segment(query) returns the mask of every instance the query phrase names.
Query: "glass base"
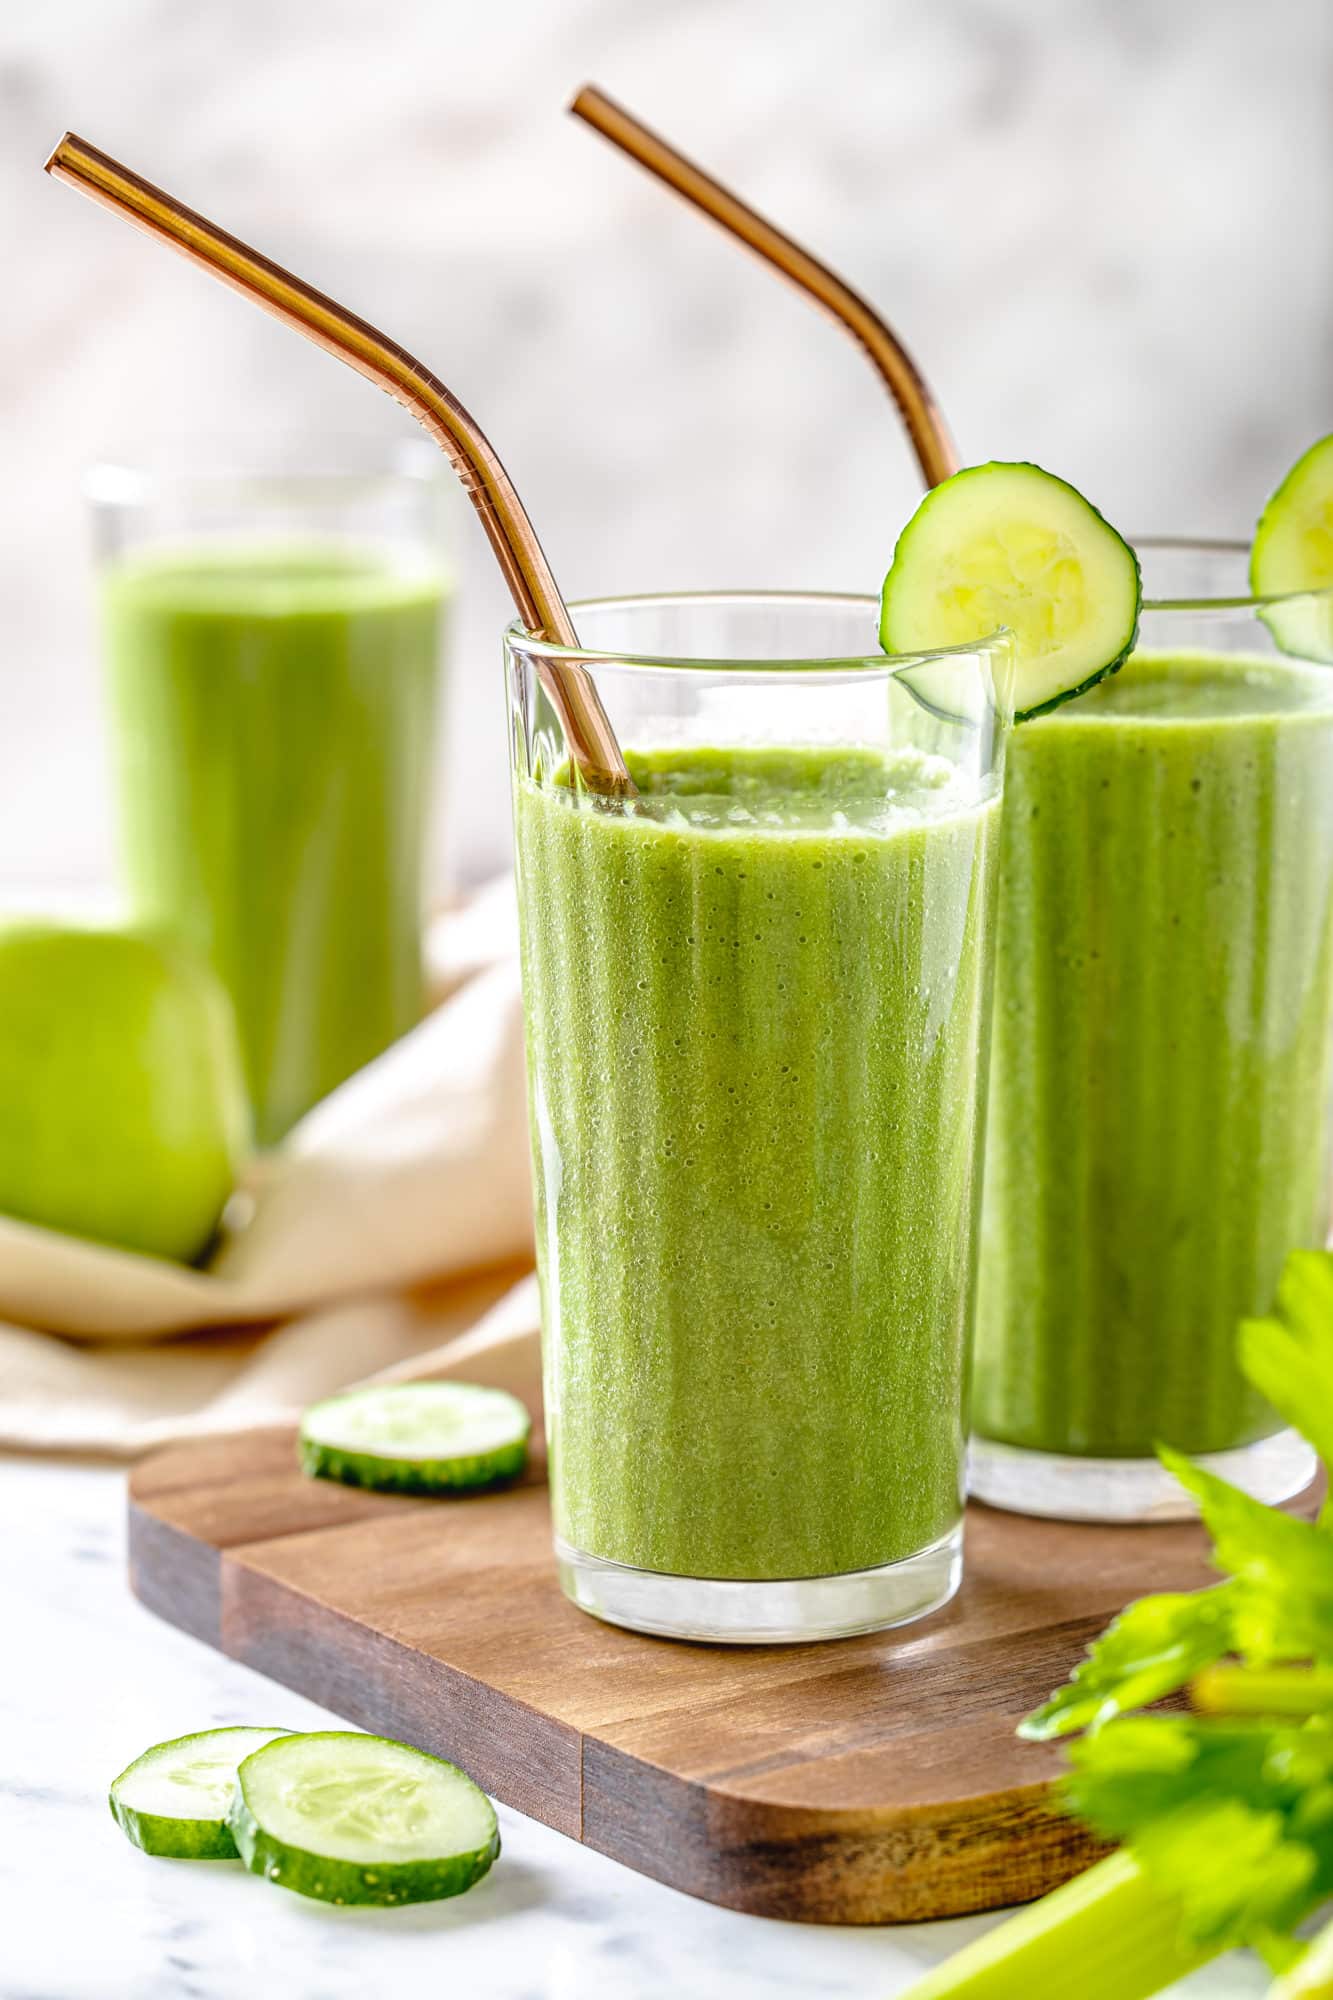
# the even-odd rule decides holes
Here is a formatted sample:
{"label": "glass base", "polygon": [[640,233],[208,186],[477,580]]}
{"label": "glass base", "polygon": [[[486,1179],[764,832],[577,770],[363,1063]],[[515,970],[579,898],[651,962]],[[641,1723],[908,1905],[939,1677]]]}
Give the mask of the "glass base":
{"label": "glass base", "polygon": [[812,1642],[877,1631],[916,1620],[944,1605],[957,1592],[962,1576],[962,1525],[912,1557],[878,1568],[823,1577],[770,1581],[710,1580],[646,1571],[584,1554],[557,1540],[555,1546],[562,1588],[571,1602],[604,1621],[650,1635],[703,1642],[752,1645]]}
{"label": "glass base", "polygon": [[[969,1495],[991,1507],[1032,1516],[1082,1522],[1153,1523],[1197,1519],[1198,1506],[1155,1458],[1117,1459],[1070,1456],[1018,1448],[974,1436],[969,1449]],[[1259,1500],[1275,1505],[1302,1492],[1314,1476],[1318,1464],[1312,1448],[1295,1431],[1287,1430],[1240,1448],[1197,1456],[1197,1463]]]}

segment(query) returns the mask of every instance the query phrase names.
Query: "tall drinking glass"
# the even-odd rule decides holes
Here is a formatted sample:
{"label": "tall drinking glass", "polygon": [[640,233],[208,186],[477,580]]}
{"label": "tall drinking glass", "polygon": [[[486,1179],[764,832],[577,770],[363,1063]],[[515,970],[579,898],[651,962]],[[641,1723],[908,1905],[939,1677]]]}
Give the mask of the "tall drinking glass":
{"label": "tall drinking glass", "polygon": [[1302,1489],[1314,1468],[1310,1451],[1245,1382],[1235,1360],[1238,1322],[1269,1310],[1286,1253],[1324,1244],[1328,1225],[1333,919],[1333,594],[1259,604],[1248,597],[1243,547],[1148,543],[1143,549],[1147,602],[1137,648],[1120,673],[1078,700],[1014,732],[1009,752],[998,932],[995,1018],[975,1369],[972,1491],[995,1505],[1073,1518],[1148,1519],[1185,1511],[1189,1504],[1152,1455],[1159,1439],[1192,1452],[1254,1494],[1275,1501]]}
{"label": "tall drinking glass", "polygon": [[101,617],[126,882],[135,916],[186,937],[215,965],[234,1004],[260,1143],[276,1143],[305,1111],[419,1020],[423,1004],[421,945],[423,878],[435,744],[441,625],[448,586],[440,563],[441,480],[438,455],[426,448],[402,454],[344,451],[330,464],[252,458],[233,464],[97,468],[90,481],[101,564]]}
{"label": "tall drinking glass", "polygon": [[[947,1601],[960,1577],[965,1356],[970,1332],[989,1009],[991,924],[1009,666],[1002,640],[932,657],[885,658],[871,599],[722,593],[574,606],[580,652],[506,634],[551,1489],[559,1566],[566,1594],[602,1619],[676,1637],[753,1642],[825,1638],[904,1622]],[[586,666],[626,755],[638,795],[615,803],[579,791],[537,669]]]}

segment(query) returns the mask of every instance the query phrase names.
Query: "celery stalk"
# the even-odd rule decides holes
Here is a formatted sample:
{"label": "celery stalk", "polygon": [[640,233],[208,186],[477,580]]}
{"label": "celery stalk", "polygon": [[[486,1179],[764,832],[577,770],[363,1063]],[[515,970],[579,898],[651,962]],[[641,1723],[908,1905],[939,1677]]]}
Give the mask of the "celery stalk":
{"label": "celery stalk", "polygon": [[1179,1900],[1155,1888],[1130,1852],[1123,1849],[982,1936],[910,1988],[903,2000],[1068,2000],[1146,2000],[1217,1955],[1215,1949],[1193,1947],[1183,1940]]}
{"label": "celery stalk", "polygon": [[1270,2000],[1333,2000],[1333,1922],[1330,1922],[1316,1937],[1293,1969],[1270,1989]]}
{"label": "celery stalk", "polygon": [[1202,1669],[1189,1685],[1193,1706],[1205,1714],[1235,1716],[1308,1717],[1333,1708],[1333,1669],[1302,1667],[1249,1667],[1223,1665]]}

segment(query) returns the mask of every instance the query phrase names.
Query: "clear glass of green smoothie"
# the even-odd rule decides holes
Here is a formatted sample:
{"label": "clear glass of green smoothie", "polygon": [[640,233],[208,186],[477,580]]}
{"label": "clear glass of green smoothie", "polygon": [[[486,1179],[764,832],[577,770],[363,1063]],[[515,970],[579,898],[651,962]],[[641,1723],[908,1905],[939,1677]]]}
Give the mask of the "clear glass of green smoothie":
{"label": "clear glass of green smoothie", "polygon": [[[966,1357],[972,1318],[1000,791],[1009,694],[1007,646],[1000,639],[942,654],[889,659],[876,646],[876,602],[854,597],[721,594],[603,601],[571,607],[581,649],[551,647],[512,627],[506,637],[548,1439],[557,1557],[566,1594],[607,1621],[679,1638],[754,1643],[828,1638],[910,1621],[948,1600],[960,1581]],[[539,672],[587,670],[626,756],[637,795],[612,801],[580,789]]]}
{"label": "clear glass of green smoothie", "polygon": [[449,587],[440,561],[442,482],[438,453],[344,447],[326,461],[257,454],[148,467],[102,465],[89,477],[100,557],[100,612],[125,880],[135,918],[185,937],[214,964],[234,1002],[259,1143],[275,1145],[304,1113],[421,1018],[423,881],[436,744],[442,620]]}
{"label": "clear glass of green smoothie", "polygon": [[1329,1220],[1330,1056],[1333,1021],[1333,665],[1301,657],[1306,635],[1333,636],[1333,598],[1252,601],[1243,546],[1140,542],[1146,601],[1136,647],[1120,671],[1078,699],[1013,731],[1008,755],[973,1409],[972,1493],[998,1506],[1072,1519],[1163,1519],[1188,1504],[1153,1455],[1158,1440],[1186,1449],[1255,1495],[1274,1502],[1302,1489],[1313,1471],[1312,1455],[1243,1379],[1235,1360],[1238,1323],[1270,1309],[1286,1253],[1324,1244]]}

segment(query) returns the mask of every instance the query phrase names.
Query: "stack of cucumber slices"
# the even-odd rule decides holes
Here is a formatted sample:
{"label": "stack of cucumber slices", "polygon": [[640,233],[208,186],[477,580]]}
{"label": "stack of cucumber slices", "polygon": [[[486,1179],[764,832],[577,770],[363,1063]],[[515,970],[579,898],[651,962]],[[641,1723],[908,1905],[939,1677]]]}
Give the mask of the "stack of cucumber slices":
{"label": "stack of cucumber slices", "polygon": [[[1014,669],[1014,717],[1020,722],[1058,708],[1118,670],[1135,645],[1142,599],[1140,567],[1132,547],[1073,486],[1033,464],[994,462],[962,470],[928,493],[898,540],[882,592],[880,638],[886,653],[909,654],[965,645],[1008,632]],[[1281,649],[1317,660],[1333,660],[1333,602],[1313,595],[1333,587],[1333,436],[1307,451],[1277,489],[1262,514],[1253,547],[1249,580]]]}
{"label": "stack of cucumber slices", "polygon": [[495,1810],[486,1795],[458,1767],[404,1744],[354,1732],[295,1733],[273,1728],[228,1727],[178,1738],[149,1748],[115,1779],[110,1790],[111,1812],[130,1840],[148,1854],[184,1859],[240,1858],[250,1872],[311,1898],[337,1904],[392,1905],[451,1897],[473,1886],[491,1868],[500,1846]]}
{"label": "stack of cucumber slices", "polygon": [[[490,1801],[461,1769],[411,1746],[358,1732],[297,1733],[278,1728],[224,1727],[159,1743],[134,1760],[110,1786],[111,1812],[131,1842],[148,1854],[186,1859],[240,1858],[248,1870],[298,1893],[331,1903],[392,1905],[455,1896],[487,1873],[500,1849],[496,1814]],[[463,1383],[425,1382],[373,1385],[324,1400],[304,1412],[298,1446],[302,1467],[309,1475],[404,1494],[461,1494],[516,1479],[525,1466],[531,1419],[522,1403],[504,1391]]]}

